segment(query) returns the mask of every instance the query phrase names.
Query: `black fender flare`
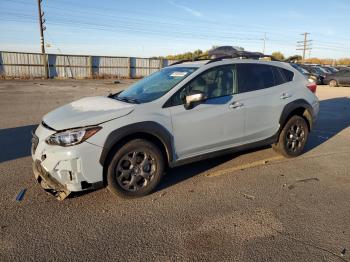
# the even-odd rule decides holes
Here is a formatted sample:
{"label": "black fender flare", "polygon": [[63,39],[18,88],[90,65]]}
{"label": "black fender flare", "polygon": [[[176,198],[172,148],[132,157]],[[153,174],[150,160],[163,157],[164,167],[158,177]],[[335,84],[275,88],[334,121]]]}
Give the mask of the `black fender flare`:
{"label": "black fender flare", "polygon": [[107,137],[103,146],[103,149],[99,161],[103,167],[110,151],[117,143],[121,141],[125,138],[137,134],[147,134],[157,138],[163,145],[166,151],[167,159],[168,163],[172,162],[174,158],[173,153],[173,137],[169,131],[165,127],[158,123],[153,121],[142,121],[144,122],[139,122],[127,125],[117,129],[111,132]]}
{"label": "black fender flare", "polygon": [[288,118],[292,112],[299,109],[303,109],[302,115],[308,120],[310,129],[311,131],[314,122],[313,117],[313,108],[306,100],[302,99],[299,99],[286,104],[281,114],[279,122],[280,124],[280,131],[288,120]]}

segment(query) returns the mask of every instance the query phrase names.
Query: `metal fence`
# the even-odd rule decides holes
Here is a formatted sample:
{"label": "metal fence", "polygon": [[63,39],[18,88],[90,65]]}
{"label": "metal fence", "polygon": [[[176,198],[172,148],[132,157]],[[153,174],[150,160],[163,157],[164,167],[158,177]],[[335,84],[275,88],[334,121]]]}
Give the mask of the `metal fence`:
{"label": "metal fence", "polygon": [[39,53],[32,53],[16,52],[0,51],[0,77],[5,78],[42,78],[46,77],[45,62],[47,67],[47,73],[49,78],[107,78],[111,77],[130,78],[138,78],[143,77],[157,71],[162,68],[167,66],[177,61],[173,60],[144,58],[130,57],[96,56],[49,54],[43,55]]}

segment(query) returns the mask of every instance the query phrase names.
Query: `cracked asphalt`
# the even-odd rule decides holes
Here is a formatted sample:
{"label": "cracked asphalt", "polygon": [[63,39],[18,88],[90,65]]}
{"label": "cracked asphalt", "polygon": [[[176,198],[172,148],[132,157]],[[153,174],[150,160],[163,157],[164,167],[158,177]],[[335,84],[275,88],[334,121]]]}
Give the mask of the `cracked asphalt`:
{"label": "cracked asphalt", "polygon": [[[121,84],[114,84],[112,80],[76,80],[26,81],[0,81],[0,186],[1,190],[0,207],[0,261],[207,261],[350,261],[350,87],[330,88],[326,86],[318,86],[317,93],[320,99],[320,118],[310,137],[306,153],[297,158],[289,159],[282,158],[267,147],[204,161],[176,168],[166,175],[157,192],[144,198],[129,200],[121,199],[112,195],[105,189],[75,195],[61,202],[48,195],[36,184],[31,170],[30,145],[30,130],[38,123],[44,114],[58,106],[84,96],[107,94],[124,88],[131,80],[121,80]],[[17,193],[26,188],[23,200],[16,201]]]}

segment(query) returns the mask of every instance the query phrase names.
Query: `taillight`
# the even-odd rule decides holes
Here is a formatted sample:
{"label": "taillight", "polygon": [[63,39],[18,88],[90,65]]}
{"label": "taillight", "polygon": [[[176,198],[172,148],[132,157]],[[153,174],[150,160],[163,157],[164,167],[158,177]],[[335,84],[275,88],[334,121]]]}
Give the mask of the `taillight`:
{"label": "taillight", "polygon": [[317,85],[316,83],[309,83],[309,85],[308,83],[306,87],[313,93],[317,92],[316,91]]}

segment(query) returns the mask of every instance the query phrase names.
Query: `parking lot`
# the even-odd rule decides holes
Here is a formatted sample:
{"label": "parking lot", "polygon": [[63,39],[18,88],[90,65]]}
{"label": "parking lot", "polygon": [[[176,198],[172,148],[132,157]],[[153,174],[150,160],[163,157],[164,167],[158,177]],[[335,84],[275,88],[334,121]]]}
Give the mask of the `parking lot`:
{"label": "parking lot", "polygon": [[[43,191],[33,178],[30,153],[30,132],[45,113],[59,106],[85,96],[104,95],[124,88],[133,80],[122,80],[116,84],[111,80],[14,80],[0,81],[0,181],[1,189],[0,208],[0,261],[22,261],[30,258],[34,261],[93,261],[97,260],[114,261],[192,261],[196,260],[213,261],[225,260],[236,261],[350,261],[350,88],[319,86],[317,92],[320,102],[320,114],[318,123],[311,134],[305,154],[295,159],[283,159],[269,147],[204,161],[172,169],[165,177],[157,191],[153,194],[139,199],[127,200],[113,196],[106,189],[74,195],[60,202]],[[21,202],[16,200],[16,195],[25,188],[26,192]]]}

